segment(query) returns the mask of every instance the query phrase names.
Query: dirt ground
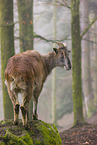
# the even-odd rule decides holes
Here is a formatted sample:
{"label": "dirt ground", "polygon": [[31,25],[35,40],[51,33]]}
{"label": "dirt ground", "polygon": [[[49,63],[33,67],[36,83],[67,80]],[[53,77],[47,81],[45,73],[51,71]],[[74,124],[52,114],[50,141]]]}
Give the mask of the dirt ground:
{"label": "dirt ground", "polygon": [[62,145],[97,145],[97,124],[93,125],[89,125],[77,126],[75,128],[71,128],[65,131],[60,133],[60,136],[62,140]]}
{"label": "dirt ground", "polygon": [[60,136],[62,140],[62,145],[97,145],[97,115],[91,118],[92,119],[87,120],[88,123],[92,123],[93,124],[89,124],[79,125],[73,128],[71,128],[62,132],[60,132]]}

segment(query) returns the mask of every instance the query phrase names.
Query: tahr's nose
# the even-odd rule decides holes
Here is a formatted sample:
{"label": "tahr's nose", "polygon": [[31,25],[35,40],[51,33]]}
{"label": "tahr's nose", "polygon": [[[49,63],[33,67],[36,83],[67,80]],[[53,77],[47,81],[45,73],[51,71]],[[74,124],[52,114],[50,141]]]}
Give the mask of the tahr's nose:
{"label": "tahr's nose", "polygon": [[68,63],[67,68],[67,70],[70,70],[72,68],[70,63],[69,65]]}

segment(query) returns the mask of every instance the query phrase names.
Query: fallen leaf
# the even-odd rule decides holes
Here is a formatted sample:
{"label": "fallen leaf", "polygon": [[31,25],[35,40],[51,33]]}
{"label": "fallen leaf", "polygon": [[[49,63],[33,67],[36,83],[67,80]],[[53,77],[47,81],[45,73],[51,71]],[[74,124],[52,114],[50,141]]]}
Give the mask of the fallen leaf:
{"label": "fallen leaf", "polygon": [[90,143],[86,141],[86,142],[82,144],[87,145]]}

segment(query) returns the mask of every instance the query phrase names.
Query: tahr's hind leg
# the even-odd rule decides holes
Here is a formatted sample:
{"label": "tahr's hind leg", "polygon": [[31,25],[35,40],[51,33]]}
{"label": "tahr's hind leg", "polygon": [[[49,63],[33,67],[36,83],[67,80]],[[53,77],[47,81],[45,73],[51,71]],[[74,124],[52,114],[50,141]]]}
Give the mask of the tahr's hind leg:
{"label": "tahr's hind leg", "polygon": [[19,121],[18,122],[19,116],[19,106],[21,105],[17,104],[16,104],[14,108],[14,124],[17,125],[18,125]]}
{"label": "tahr's hind leg", "polygon": [[8,92],[11,99],[13,105],[14,115],[14,124],[17,125],[18,125],[19,121],[18,122],[19,116],[19,107],[20,105],[18,101],[18,97],[17,93],[14,92],[9,90],[8,88]]}
{"label": "tahr's hind leg", "polygon": [[22,118],[23,126],[27,127],[28,126],[27,121],[28,123],[28,109],[29,103],[32,97],[32,92],[31,91],[27,91],[27,94],[25,91],[23,94],[23,100],[22,104],[20,108],[21,108],[22,116]]}
{"label": "tahr's hind leg", "polygon": [[38,120],[37,109],[37,107],[38,101],[33,100],[33,117],[32,115],[33,120]]}

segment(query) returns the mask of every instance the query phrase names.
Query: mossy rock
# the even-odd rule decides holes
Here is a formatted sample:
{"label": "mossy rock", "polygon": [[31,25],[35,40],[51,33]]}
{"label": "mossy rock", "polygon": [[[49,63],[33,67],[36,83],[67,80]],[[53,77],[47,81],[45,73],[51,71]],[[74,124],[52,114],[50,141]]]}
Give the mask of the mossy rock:
{"label": "mossy rock", "polygon": [[27,129],[24,128],[21,121],[20,120],[20,124],[18,126],[14,125],[12,120],[8,120],[4,121],[1,121],[0,124],[0,145],[60,145],[62,144],[60,136],[57,129],[53,124],[49,124],[44,122],[40,120],[34,121],[30,121],[29,124],[29,128]]}

